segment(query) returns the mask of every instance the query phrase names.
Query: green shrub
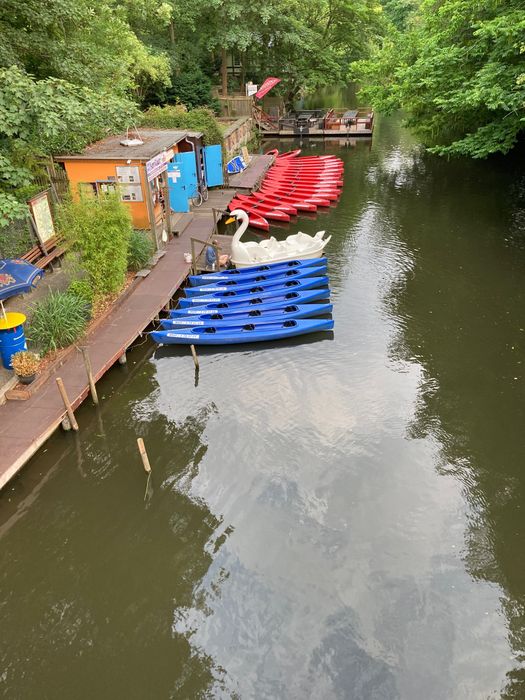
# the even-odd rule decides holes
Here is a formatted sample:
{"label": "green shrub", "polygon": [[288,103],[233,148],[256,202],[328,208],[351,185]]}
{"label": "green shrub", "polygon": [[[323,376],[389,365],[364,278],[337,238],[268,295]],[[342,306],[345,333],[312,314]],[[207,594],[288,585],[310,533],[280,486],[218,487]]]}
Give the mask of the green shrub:
{"label": "green shrub", "polygon": [[205,144],[210,145],[218,144],[222,145],[223,140],[221,127],[211,110],[206,108],[197,108],[188,111],[183,105],[167,105],[163,107],[155,106],[149,108],[142,116],[142,125],[150,128],[173,129],[192,130],[202,132]]}
{"label": "green shrub", "polygon": [[94,298],[94,293],[92,287],[87,279],[78,279],[71,282],[68,289],[68,293],[76,296],[84,303],[91,306],[93,302]]}
{"label": "green shrub", "polygon": [[181,103],[192,109],[203,106],[214,108],[218,101],[213,99],[211,93],[212,84],[210,78],[203,73],[201,69],[197,68],[188,69],[178,74],[171,75],[171,86],[165,89],[165,102],[172,103]]}
{"label": "green shrub", "polygon": [[153,243],[147,234],[138,230],[133,230],[130,237],[128,247],[127,266],[129,271],[137,271],[145,267],[152,255],[154,250]]}
{"label": "green shrub", "polygon": [[95,296],[118,291],[124,283],[127,266],[128,245],[132,230],[130,212],[117,194],[100,194],[96,196],[81,190],[77,199],[60,206],[58,220],[59,230],[71,244],[72,248],[78,252],[80,257],[80,266],[87,272],[87,278]]}
{"label": "green shrub", "polygon": [[89,316],[88,304],[79,303],[79,298],[74,294],[59,291],[50,293],[47,297],[33,305],[28,337],[44,354],[57,349],[68,346],[77,340],[85,330]]}

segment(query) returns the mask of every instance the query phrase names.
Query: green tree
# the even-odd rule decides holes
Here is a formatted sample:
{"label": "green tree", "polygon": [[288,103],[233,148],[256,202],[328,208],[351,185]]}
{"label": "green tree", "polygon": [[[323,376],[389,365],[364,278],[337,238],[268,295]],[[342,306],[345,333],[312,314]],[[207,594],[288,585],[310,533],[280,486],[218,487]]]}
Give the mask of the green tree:
{"label": "green tree", "polygon": [[37,81],[17,66],[6,69],[0,69],[0,226],[25,215],[27,211],[25,204],[26,187],[39,169],[41,162],[52,153],[76,151],[111,132],[118,132],[137,119],[138,111],[134,103],[123,97],[106,92],[102,93],[53,78]]}
{"label": "green tree", "polygon": [[163,84],[169,84],[169,62],[166,56],[141,42],[128,24],[124,11],[111,0],[98,0],[95,4],[89,0],[52,0],[28,2],[21,0],[4,0],[0,5],[0,67],[7,68],[16,65],[39,79],[53,77],[96,90],[108,90],[122,95],[135,90],[139,97],[144,84],[157,81]]}
{"label": "green tree", "polygon": [[487,0],[482,3],[471,0],[425,0],[413,16],[406,32],[398,32],[393,27],[379,52],[368,60],[356,64],[354,74],[364,86],[362,93],[377,109],[387,112],[403,107],[410,114],[406,124],[415,128],[433,152],[446,155],[463,155],[480,158],[499,152],[506,153],[514,146],[525,127],[525,16],[522,0]]}

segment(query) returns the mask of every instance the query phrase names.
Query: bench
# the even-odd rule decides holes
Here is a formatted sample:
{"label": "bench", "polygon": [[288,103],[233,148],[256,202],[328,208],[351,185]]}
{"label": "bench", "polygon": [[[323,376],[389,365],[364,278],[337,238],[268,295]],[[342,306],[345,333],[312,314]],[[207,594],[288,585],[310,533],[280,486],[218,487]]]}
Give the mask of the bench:
{"label": "bench", "polygon": [[42,269],[43,269],[49,265],[57,258],[64,254],[66,250],[65,241],[61,236],[54,236],[45,241],[45,252],[42,245],[36,245],[23,255],[20,258],[24,260]]}

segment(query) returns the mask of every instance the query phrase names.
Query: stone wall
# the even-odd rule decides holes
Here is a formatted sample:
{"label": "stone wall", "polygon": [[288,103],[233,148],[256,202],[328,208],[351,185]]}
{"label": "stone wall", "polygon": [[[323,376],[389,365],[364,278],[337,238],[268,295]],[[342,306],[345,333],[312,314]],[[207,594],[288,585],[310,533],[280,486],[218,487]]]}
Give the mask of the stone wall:
{"label": "stone wall", "polygon": [[[251,140],[254,125],[251,117],[245,116],[238,119],[229,126],[224,133],[224,146],[228,158],[240,153],[240,149]],[[222,119],[220,121],[224,123]]]}

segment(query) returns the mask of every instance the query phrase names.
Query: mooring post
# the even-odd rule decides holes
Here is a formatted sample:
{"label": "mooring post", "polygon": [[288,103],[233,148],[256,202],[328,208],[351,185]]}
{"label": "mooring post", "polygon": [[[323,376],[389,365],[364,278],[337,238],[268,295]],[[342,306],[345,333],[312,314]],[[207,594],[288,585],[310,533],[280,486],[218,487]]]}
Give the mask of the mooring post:
{"label": "mooring post", "polygon": [[195,348],[196,347],[192,344],[190,347],[194,362],[196,371],[197,370],[199,370],[199,362],[197,354]]}
{"label": "mooring post", "polygon": [[95,405],[99,404],[98,396],[89,355],[86,347],[81,347],[80,349],[82,354],[85,366],[89,384],[91,396],[93,401]]}
{"label": "mooring post", "polygon": [[63,381],[59,376],[56,380],[57,385],[60,393],[68,416],[69,422],[73,430],[78,431],[79,427],[74,414],[71,404],[67,395]]}
{"label": "mooring post", "polygon": [[143,438],[137,438],[137,443],[138,447],[142,460],[144,469],[148,474],[151,472],[151,468],[150,464],[144,443]]}

